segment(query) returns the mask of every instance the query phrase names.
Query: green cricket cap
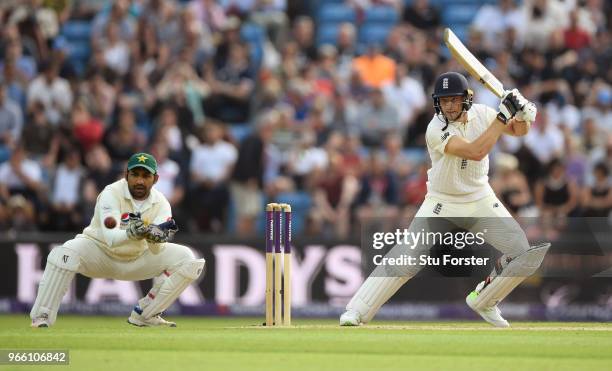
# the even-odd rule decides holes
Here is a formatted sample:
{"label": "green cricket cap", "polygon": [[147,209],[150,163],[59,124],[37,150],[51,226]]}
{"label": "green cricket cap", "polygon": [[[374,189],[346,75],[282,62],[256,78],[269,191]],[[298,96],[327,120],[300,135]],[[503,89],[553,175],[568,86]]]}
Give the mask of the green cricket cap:
{"label": "green cricket cap", "polygon": [[155,158],[151,154],[145,153],[136,153],[129,158],[127,166],[128,171],[133,169],[137,167],[141,167],[146,169],[153,174],[157,174],[157,162]]}

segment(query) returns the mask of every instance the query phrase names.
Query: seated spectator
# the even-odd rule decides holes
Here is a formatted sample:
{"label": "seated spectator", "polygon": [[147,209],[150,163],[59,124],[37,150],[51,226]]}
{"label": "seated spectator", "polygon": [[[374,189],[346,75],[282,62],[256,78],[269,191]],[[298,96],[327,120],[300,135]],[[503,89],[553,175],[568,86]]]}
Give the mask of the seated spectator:
{"label": "seated spectator", "polygon": [[66,154],[64,161],[58,165],[55,175],[52,188],[51,205],[51,214],[50,223],[53,230],[69,231],[78,230],[83,227],[84,221],[81,217],[79,207],[82,182],[85,174],[84,170],[81,165],[81,153],[77,150],[72,150]]}
{"label": "seated spectator", "polygon": [[578,16],[578,11],[574,9],[569,15],[570,23],[568,28],[563,31],[564,42],[565,48],[569,49],[578,50],[589,46],[591,42],[591,36],[589,32],[581,27],[579,23]]}
{"label": "seated spectator", "polygon": [[108,150],[113,161],[127,161],[129,157],[133,154],[141,151],[144,147],[146,140],[145,136],[137,130],[136,126],[135,115],[133,111],[125,108],[121,108],[118,115],[118,122],[115,128],[110,129],[106,134],[104,139],[104,143]]}
{"label": "seated spectator", "polygon": [[317,50],[314,37],[314,23],[311,17],[305,16],[300,16],[293,22],[292,35],[293,39],[297,44],[299,57],[305,62],[311,62],[317,60]]}
{"label": "seated spectator", "polygon": [[163,194],[168,200],[174,211],[177,212],[181,210],[178,207],[184,199],[185,192],[184,179],[179,164],[168,157],[169,150],[165,142],[158,140],[151,145],[151,153],[157,161],[158,167],[158,173],[159,178],[154,187]]}
{"label": "seated spectator", "polygon": [[205,231],[213,231],[218,232],[222,231],[225,225],[225,220],[229,199],[228,181],[237,158],[237,150],[233,145],[223,140],[224,130],[220,123],[208,122],[203,128],[201,142],[193,151],[189,168],[191,184],[189,204],[192,208],[192,213],[199,229]]}
{"label": "seated spectator", "polygon": [[106,31],[104,40],[100,42],[99,47],[103,50],[104,58],[106,65],[118,74],[118,75],[123,76],[127,73],[130,65],[130,48],[128,43],[120,38],[120,33],[119,24],[111,22],[106,25]]}
{"label": "seated spectator", "polygon": [[382,87],[386,100],[395,108],[398,114],[398,119],[401,127],[405,129],[412,125],[414,121],[424,108],[428,102],[426,98],[424,88],[420,81],[408,75],[408,67],[404,64],[398,64],[395,77],[393,81],[387,84]]}
{"label": "seated spectator", "polygon": [[559,157],[562,153],[564,146],[564,138],[560,129],[554,125],[550,124],[546,109],[540,109],[535,122],[528,134],[525,137],[524,145],[529,151],[530,158],[519,158],[519,163],[529,165],[531,169],[525,173],[530,180],[537,178],[543,171],[552,159]]}
{"label": "seated spectator", "polygon": [[553,159],[547,167],[546,177],[537,182],[534,190],[536,204],[541,214],[545,234],[553,240],[557,229],[564,228],[567,222],[567,217],[573,213],[577,206],[580,191],[575,182],[569,179],[566,174],[564,163],[558,159]]}
{"label": "seated spectator", "polygon": [[[506,38],[506,33],[511,32],[522,31],[525,25],[525,16],[521,8],[517,8],[515,0],[501,0],[496,4],[486,4],[481,7],[476,14],[472,22],[471,27],[481,33],[484,38],[484,45],[488,51],[498,51],[503,49],[505,43],[499,41]],[[491,22],[492,18],[497,21]]]}
{"label": "seated spectator", "polygon": [[23,114],[18,103],[14,101],[7,96],[7,91],[6,86],[0,78],[0,163],[6,161],[10,156],[11,152],[15,145],[20,139],[23,127]]}
{"label": "seated spectator", "polygon": [[585,187],[582,192],[581,198],[582,216],[589,217],[608,217],[612,208],[612,188],[609,174],[609,170],[606,164],[602,162],[595,165],[594,171],[594,176],[595,180],[593,185],[589,187]]}
{"label": "seated spectator", "polygon": [[39,198],[45,189],[43,179],[41,166],[37,162],[32,160],[27,157],[27,153],[23,145],[17,145],[15,149],[12,153],[9,161],[0,164],[0,199],[8,200],[11,195],[20,194],[36,204],[39,202]]}
{"label": "seated spectator", "polygon": [[404,220],[411,220],[416,214],[420,206],[423,202],[427,193],[427,173],[429,166],[427,163],[423,162],[417,167],[417,171],[408,177],[407,181],[403,185],[401,199],[402,204],[404,208],[401,215]]}
{"label": "seated spectator", "polygon": [[209,67],[205,73],[205,80],[210,85],[211,93],[203,102],[204,111],[205,115],[224,122],[239,123],[248,121],[249,117],[250,104],[254,87],[255,72],[252,63],[249,59],[248,52],[246,45],[239,43],[230,45],[227,63],[214,70]]}
{"label": "seated spectator", "polygon": [[100,50],[99,43],[103,40],[103,36],[109,23],[115,23],[118,25],[120,38],[129,43],[134,37],[136,29],[136,23],[134,18],[130,13],[130,0],[114,0],[109,11],[108,7],[102,8],[98,13],[93,20],[91,30],[91,39],[92,49],[96,50]]}
{"label": "seated spectator", "polygon": [[105,147],[101,145],[97,145],[88,152],[85,157],[85,162],[87,166],[87,173],[83,180],[81,196],[82,203],[81,208],[83,220],[90,220],[93,215],[96,201],[99,194],[107,185],[124,176],[124,169],[117,164],[113,167],[112,161]]}
{"label": "seated spectator", "polygon": [[435,7],[429,4],[429,0],[414,0],[411,5],[405,7],[402,18],[403,21],[419,29],[426,31],[433,31],[441,26],[441,18],[439,10]]}
{"label": "seated spectator", "polygon": [[36,102],[31,106],[28,118],[28,124],[24,127],[22,138],[23,144],[27,152],[47,169],[52,169],[55,165],[58,149],[59,151],[59,133],[58,128],[50,124],[45,114],[44,107],[41,102]]}
{"label": "seated spectator", "polygon": [[17,232],[34,231],[38,229],[34,204],[22,195],[17,194],[10,197],[7,203],[6,214],[7,228],[2,230],[6,230],[10,232]]}
{"label": "seated spectator", "polygon": [[508,211],[514,216],[520,215],[524,215],[529,211],[529,207],[533,205],[531,194],[525,175],[518,170],[518,160],[512,155],[503,153],[499,153],[495,159],[495,172],[491,180],[491,185],[493,189],[505,206]]}
{"label": "seated spectator", "polygon": [[360,179],[360,191],[356,199],[355,206],[358,219],[362,226],[372,223],[382,223],[382,230],[385,231],[396,223],[396,219],[399,215],[398,204],[398,190],[394,179],[394,175],[390,170],[382,154],[374,152],[371,155],[365,172]]}
{"label": "seated spectator", "polygon": [[350,232],[351,222],[351,208],[359,191],[359,181],[349,167],[345,169],[342,156],[338,153],[333,153],[329,160],[329,166],[321,171],[316,172],[314,183],[313,205],[310,216],[312,224],[312,233],[318,235],[331,235],[337,238],[346,238]]}
{"label": "seated spectator", "polygon": [[381,53],[380,45],[372,44],[368,46],[367,53],[354,59],[353,62],[353,69],[361,76],[362,80],[368,87],[379,88],[388,83],[390,83],[395,79],[396,71],[396,63],[390,58]]}
{"label": "seated spectator", "polygon": [[28,87],[27,98],[29,105],[39,100],[44,105],[46,114],[49,121],[54,125],[59,123],[63,116],[67,114],[72,107],[73,99],[72,91],[68,81],[58,76],[59,67],[55,61],[47,61],[42,64],[40,70],[40,74],[32,81]]}
{"label": "seated spectator", "polygon": [[71,116],[73,134],[77,141],[78,141],[83,152],[86,153],[102,141],[104,133],[104,127],[102,122],[101,122],[91,115],[87,106],[83,100],[78,100],[74,106],[72,112],[72,118]]}
{"label": "seated spectator", "polygon": [[397,135],[402,137],[402,133],[396,108],[387,103],[384,95],[380,89],[373,89],[370,94],[370,99],[361,106],[358,116],[355,128],[360,135],[364,145],[370,147],[378,147],[382,145],[384,138],[388,135]]}

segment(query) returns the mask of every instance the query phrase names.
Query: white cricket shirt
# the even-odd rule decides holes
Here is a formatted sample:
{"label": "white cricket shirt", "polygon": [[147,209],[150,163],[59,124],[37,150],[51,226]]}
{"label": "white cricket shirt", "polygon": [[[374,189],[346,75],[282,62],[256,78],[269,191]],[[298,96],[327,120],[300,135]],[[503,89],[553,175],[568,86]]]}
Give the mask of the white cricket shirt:
{"label": "white cricket shirt", "polygon": [[497,113],[489,107],[481,104],[473,104],[468,113],[467,123],[451,122],[446,129],[442,130],[446,124],[438,117],[434,115],[428,126],[426,133],[426,142],[432,165],[428,172],[428,179],[427,184],[428,194],[442,200],[452,202],[470,202],[478,200],[494,193],[488,182],[489,160],[488,155],[480,161],[467,160],[444,152],[446,146],[451,137],[457,135],[471,142],[477,139],[490,125],[495,119]]}

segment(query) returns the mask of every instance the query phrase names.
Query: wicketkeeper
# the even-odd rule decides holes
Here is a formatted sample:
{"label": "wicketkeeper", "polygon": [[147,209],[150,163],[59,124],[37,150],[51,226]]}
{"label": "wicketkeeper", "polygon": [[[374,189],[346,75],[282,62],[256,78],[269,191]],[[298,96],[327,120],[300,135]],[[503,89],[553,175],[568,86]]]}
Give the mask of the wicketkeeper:
{"label": "wicketkeeper", "polygon": [[160,314],[169,307],[188,286],[202,275],[205,265],[204,259],[197,259],[188,247],[168,242],[178,230],[172,216],[170,204],[162,194],[152,187],[158,180],[156,159],[148,153],[136,153],[128,160],[125,178],[108,185],[98,196],[93,217],[90,224],[83,232],[49,253],[45,270],[39,285],[37,297],[31,311],[32,327],[47,327],[54,324],[61,300],[67,291],[76,272],[91,278],[100,278],[136,281],[154,278],[153,286],[146,296],[139,300],[128,319],[129,323],[138,326],[177,326],[174,322],[165,321]]}
{"label": "wicketkeeper", "polygon": [[[460,222],[460,217],[470,223],[461,227],[474,232],[486,231],[485,241],[503,253],[490,275],[475,288],[466,298],[467,304],[485,320],[496,327],[509,327],[508,322],[502,317],[497,305],[502,300],[529,275],[533,274],[540,265],[550,244],[546,243],[531,248],[523,231],[494,193],[488,182],[489,161],[488,154],[502,134],[517,136],[526,135],[537,114],[536,106],[524,98],[518,90],[507,91],[500,101],[498,113],[486,106],[473,103],[473,94],[465,77],[458,73],[448,71],[437,78],[432,96],[436,113],[430,122],[426,134],[426,142],[432,165],[428,171],[427,194],[408,231],[417,233],[427,226],[426,218],[441,217]],[[353,326],[370,321],[379,309],[397,290],[421,269],[417,264],[391,267],[379,265],[366,280],[348,304],[345,313],[339,318],[342,326]],[[393,257],[427,254],[431,246],[422,245],[412,249],[404,245],[396,245],[386,256]]]}

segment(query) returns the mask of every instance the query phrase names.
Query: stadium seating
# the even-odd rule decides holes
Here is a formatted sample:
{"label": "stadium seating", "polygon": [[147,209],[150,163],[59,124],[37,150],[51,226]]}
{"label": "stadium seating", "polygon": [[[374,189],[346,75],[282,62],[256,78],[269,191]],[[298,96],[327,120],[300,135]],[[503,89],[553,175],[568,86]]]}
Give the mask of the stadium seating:
{"label": "stadium seating", "polygon": [[347,22],[356,23],[356,14],[355,10],[351,7],[347,5],[341,4],[323,4],[319,10],[318,17],[318,22],[323,23],[338,23]]}
{"label": "stadium seating", "polygon": [[372,23],[376,23],[393,24],[397,23],[399,19],[399,15],[395,8],[388,6],[372,6],[364,10],[364,17],[363,21],[365,24]]}

